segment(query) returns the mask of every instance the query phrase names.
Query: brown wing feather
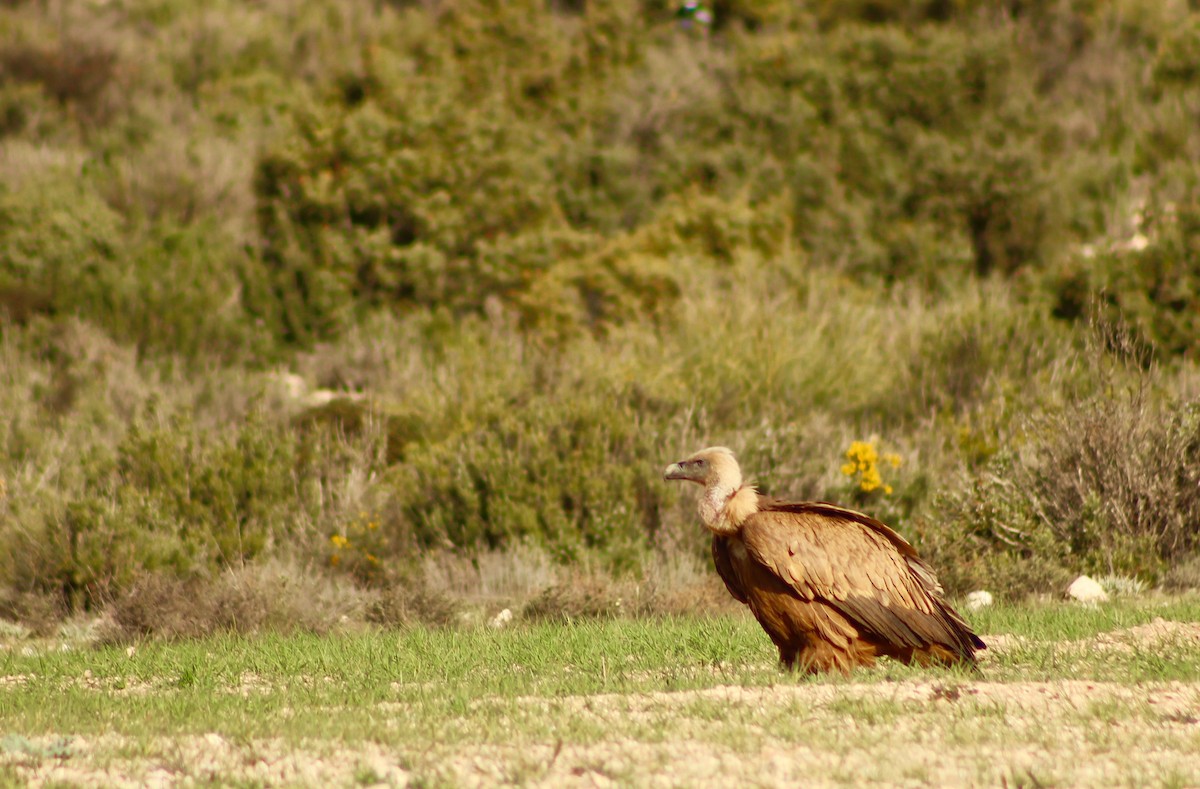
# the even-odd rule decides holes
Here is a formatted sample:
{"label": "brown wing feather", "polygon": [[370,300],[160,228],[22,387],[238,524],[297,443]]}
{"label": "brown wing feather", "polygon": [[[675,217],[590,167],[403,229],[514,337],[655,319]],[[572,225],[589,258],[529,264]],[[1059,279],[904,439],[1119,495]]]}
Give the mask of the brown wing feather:
{"label": "brown wing feather", "polygon": [[865,631],[899,649],[940,645],[967,659],[984,646],[957,613],[943,600],[935,577],[908,542],[884,524],[860,513],[823,503],[788,503],[765,501],[761,511],[746,521],[740,534],[749,554],[790,586],[801,599],[824,601]]}
{"label": "brown wing feather", "polygon": [[731,538],[723,535],[714,535],[712,543],[712,553],[716,570],[733,597],[743,604],[748,604],[749,600],[740,578],[735,570],[730,552],[731,548]]}

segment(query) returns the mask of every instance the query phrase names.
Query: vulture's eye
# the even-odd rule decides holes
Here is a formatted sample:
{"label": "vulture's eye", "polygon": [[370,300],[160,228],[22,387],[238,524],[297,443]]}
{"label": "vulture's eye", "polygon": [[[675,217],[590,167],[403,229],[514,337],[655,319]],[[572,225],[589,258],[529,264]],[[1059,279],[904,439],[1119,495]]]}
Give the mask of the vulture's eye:
{"label": "vulture's eye", "polygon": [[703,459],[699,459],[695,461],[695,465],[698,467],[702,468],[706,465],[706,461]]}

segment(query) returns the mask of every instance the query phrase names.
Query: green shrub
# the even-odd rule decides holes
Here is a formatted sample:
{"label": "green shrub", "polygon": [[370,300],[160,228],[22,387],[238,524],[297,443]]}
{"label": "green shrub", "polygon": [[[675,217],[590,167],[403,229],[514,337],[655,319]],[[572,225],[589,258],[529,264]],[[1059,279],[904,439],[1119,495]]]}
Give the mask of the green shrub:
{"label": "green shrub", "polygon": [[12,292],[18,289],[37,296],[54,312],[75,312],[84,304],[107,317],[120,310],[123,291],[120,270],[126,230],[122,219],[82,182],[64,173],[57,177],[25,184],[12,191],[0,187],[0,287]]}
{"label": "green shrub", "polygon": [[1002,591],[1048,591],[1043,582],[1060,579],[1068,571],[1135,576],[1156,582],[1171,564],[1193,555],[1200,549],[1200,535],[1194,527],[1200,517],[1200,411],[1193,402],[1171,402],[1155,407],[1144,390],[1116,399],[1107,394],[1087,401],[1065,413],[1030,416],[1024,430],[1029,444],[1020,450],[1001,451],[962,491],[946,493],[941,504],[947,531],[957,543],[943,562],[957,565],[960,577],[985,580],[1007,565],[1009,588]]}
{"label": "green shrub", "polygon": [[1192,12],[1182,24],[1173,25],[1159,41],[1154,60],[1151,78],[1154,85],[1164,90],[1170,86],[1178,86],[1187,89],[1194,89],[1200,76],[1200,14]]}
{"label": "green shrub", "polygon": [[1179,201],[1165,201],[1139,215],[1131,238],[1118,241],[1088,257],[1080,256],[1060,275],[1055,284],[1057,299],[1055,310],[1060,317],[1077,318],[1098,310],[1100,319],[1127,325],[1149,349],[1166,361],[1174,357],[1200,358],[1200,194],[1193,188]]}
{"label": "green shrub", "polygon": [[654,433],[645,429],[626,392],[581,391],[567,399],[555,394],[534,396],[530,402],[504,405],[457,436],[412,452],[405,467],[397,469],[396,494],[392,506],[418,546],[456,547],[467,551],[511,547],[525,540],[547,548],[559,559],[568,560],[588,549],[600,549],[614,567],[631,567],[661,525],[659,514],[668,491],[657,483],[659,458]]}
{"label": "green shrub", "polygon": [[[792,229],[819,259],[889,276],[936,271],[972,259],[979,273],[1015,271],[1050,256],[1058,225],[1043,148],[1052,129],[1032,87],[1034,77],[1011,31],[843,27],[828,35],[791,31],[736,35],[730,47],[716,49],[690,38],[659,42],[636,57],[601,60],[595,74],[577,69],[578,60],[591,57],[586,35],[525,7],[530,20],[514,21],[506,10],[495,27],[481,25],[482,9],[467,4],[431,25],[428,40],[407,44],[426,64],[420,76],[399,67],[398,54],[376,50],[350,101],[342,89],[294,114],[294,130],[260,160],[256,182],[266,284],[255,305],[289,340],[307,342],[338,333],[365,307],[411,304],[477,311],[488,297],[520,301],[526,297],[584,302],[584,320],[606,320],[611,290],[641,293],[622,273],[643,271],[655,261],[630,257],[624,231],[654,221],[678,198],[695,207],[697,191],[759,210],[793,194]],[[511,52],[510,40],[546,42],[544,55]],[[719,246],[705,251],[714,264],[729,260],[729,243],[715,238]],[[479,74],[475,60],[487,52],[491,71]]]}
{"label": "green shrub", "polygon": [[0,188],[0,304],[13,318],[24,321],[39,313],[55,316],[76,315],[99,325],[116,338],[146,350],[176,353],[192,359],[202,352],[233,357],[270,349],[264,335],[247,319],[239,298],[240,270],[246,257],[205,221],[185,226],[166,221],[137,227],[123,219],[91,190],[86,179],[68,178],[65,173],[29,182],[10,192]]}
{"label": "green shrub", "polygon": [[[548,164],[540,134],[505,107],[493,103],[462,111],[461,96],[427,90],[383,108],[372,102],[348,110],[346,116],[307,120],[292,150],[277,152],[262,160],[256,182],[261,228],[268,245],[265,260],[287,338],[306,342],[342,329],[353,319],[356,306],[404,303],[478,308],[486,295],[516,288],[531,272],[509,266],[504,247],[523,231],[532,230],[552,246],[556,239],[545,231],[557,225],[549,192]],[[522,256],[521,265],[537,258],[537,247]]]}
{"label": "green shrub", "polygon": [[28,558],[28,565],[15,569],[17,585],[62,593],[74,605],[91,605],[111,600],[145,572],[161,572],[186,577],[241,563],[265,552],[290,530],[298,510],[293,488],[295,446],[290,434],[270,429],[260,418],[253,416],[237,432],[215,436],[200,430],[186,420],[168,420],[161,424],[135,424],[111,454],[96,452],[82,458],[78,469],[84,475],[82,491],[57,506],[45,506],[39,526],[4,535],[20,544],[9,548]]}

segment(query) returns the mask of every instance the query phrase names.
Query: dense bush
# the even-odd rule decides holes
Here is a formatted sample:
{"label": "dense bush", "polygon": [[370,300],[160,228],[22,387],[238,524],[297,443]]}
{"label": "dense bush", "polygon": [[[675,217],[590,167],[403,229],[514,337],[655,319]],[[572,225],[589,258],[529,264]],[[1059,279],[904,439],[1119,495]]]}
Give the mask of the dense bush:
{"label": "dense bush", "polygon": [[241,255],[211,226],[204,222],[181,226],[168,222],[133,227],[89,188],[87,180],[61,172],[52,179],[31,182],[11,191],[0,188],[0,306],[10,318],[24,322],[37,313],[60,318],[78,315],[103,326],[115,337],[150,351],[170,351],[194,359],[201,351],[244,357],[250,349],[267,347],[261,332],[247,322],[238,300],[240,281],[238,262]]}
{"label": "dense bush", "polygon": [[169,571],[184,577],[242,563],[258,556],[287,534],[297,511],[292,487],[295,449],[287,434],[276,434],[254,417],[234,434],[208,435],[185,423],[135,425],[110,455],[98,447],[81,459],[82,487],[79,494],[21,518],[25,528],[9,536],[7,548],[23,562],[11,570],[21,586],[59,592],[77,604],[106,603],[146,571]]}
{"label": "dense bush", "polygon": [[1059,279],[1056,309],[1060,315],[1076,317],[1098,310],[1104,319],[1127,323],[1149,349],[1167,359],[1178,357],[1197,358],[1200,349],[1200,203],[1193,188],[1177,201],[1162,201],[1135,214],[1131,237],[1111,242],[1106,249],[1088,249],[1089,256],[1078,259]]}
{"label": "dense bush", "polygon": [[966,489],[944,496],[942,511],[949,521],[945,533],[963,541],[954,548],[943,548],[956,585],[991,583],[1019,591],[1055,591],[1045,585],[1064,578],[1071,569],[1158,581],[1171,565],[1185,560],[1200,548],[1200,471],[1200,411],[1194,402],[1174,402],[1165,408],[1152,405],[1143,390],[1119,397],[1096,397],[1065,412],[1031,416],[1023,426],[1024,441],[999,453],[972,478]]}
{"label": "dense bush", "polygon": [[32,183],[16,189],[0,191],[0,284],[12,313],[25,317],[32,311],[73,312],[84,304],[98,311],[97,318],[111,320],[122,311],[122,278],[119,270],[125,239],[121,218],[83,184],[64,173],[52,180]]}
{"label": "dense bush", "polygon": [[83,115],[89,122],[102,119],[110,110],[106,99],[116,92],[114,83],[119,70],[117,53],[109,46],[94,41],[65,38],[48,45],[18,42],[6,42],[0,49],[0,83],[23,83],[36,85],[46,94],[70,110]]}
{"label": "dense bush", "polygon": [[[483,10],[467,4],[421,27],[425,38],[375,50],[352,91],[338,90],[295,115],[295,130],[262,159],[255,182],[271,289],[258,304],[294,341],[335,334],[365,305],[424,304],[479,309],[487,296],[517,298],[557,268],[602,268],[594,250],[614,234],[652,220],[666,200],[696,188],[728,198],[741,194],[755,208],[789,194],[793,232],[818,260],[894,278],[918,273],[933,281],[949,268],[1008,273],[1047,260],[1064,236],[1049,152],[1059,132],[1046,100],[1036,92],[1037,67],[1013,25],[986,20],[959,28],[843,26],[824,34],[800,26],[731,34],[723,44],[660,29],[624,57],[597,57],[591,45],[592,18],[569,25],[553,11],[532,4],[483,29],[477,22]],[[503,62],[508,71],[479,74],[476,59]],[[539,51],[513,50],[513,39],[538,41]],[[628,19],[617,21],[620,35],[635,36]],[[423,64],[419,74],[402,65],[414,56]]]}
{"label": "dense bush", "polygon": [[455,546],[498,548],[529,540],[545,545],[562,559],[578,558],[585,549],[603,548],[615,565],[629,566],[660,528],[666,490],[656,483],[658,436],[638,424],[638,413],[621,393],[579,392],[572,398],[551,397],[495,413],[464,434],[411,455],[394,505],[411,524],[418,543],[424,547]]}

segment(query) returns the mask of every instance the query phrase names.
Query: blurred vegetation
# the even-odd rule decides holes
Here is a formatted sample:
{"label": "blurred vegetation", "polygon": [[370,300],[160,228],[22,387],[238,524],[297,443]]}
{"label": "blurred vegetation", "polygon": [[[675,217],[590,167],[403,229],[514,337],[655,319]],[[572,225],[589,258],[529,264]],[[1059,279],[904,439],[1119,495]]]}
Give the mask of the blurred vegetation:
{"label": "blurred vegetation", "polygon": [[[1054,590],[1074,572],[1089,571],[1177,583],[1200,552],[1197,402],[1200,347],[1200,11],[1185,2],[932,0],[713,3],[714,23],[682,25],[669,2],[272,1],[0,3],[0,615],[111,607],[148,633],[157,589],[182,599],[250,567],[285,566],[369,588],[377,621],[452,620],[456,607],[427,575],[429,556],[477,557],[521,548],[598,576],[647,581],[669,556],[707,561],[691,493],[660,483],[662,467],[706,443],[732,445],[764,491],[846,502],[886,519],[919,545],[955,593],[986,585],[1009,597]],[[559,583],[538,597],[540,615],[596,608]],[[249,617],[254,597],[227,595],[213,622]]]}

